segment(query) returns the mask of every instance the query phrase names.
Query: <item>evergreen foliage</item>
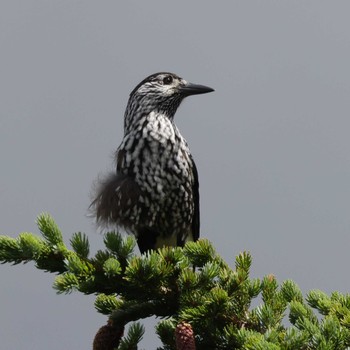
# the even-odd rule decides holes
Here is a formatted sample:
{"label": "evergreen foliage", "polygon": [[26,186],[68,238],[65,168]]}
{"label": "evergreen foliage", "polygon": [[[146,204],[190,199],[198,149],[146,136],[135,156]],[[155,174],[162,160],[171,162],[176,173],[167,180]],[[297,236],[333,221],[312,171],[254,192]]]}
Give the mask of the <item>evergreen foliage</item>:
{"label": "evergreen foliage", "polygon": [[[135,349],[144,332],[143,326],[136,321],[151,316],[161,318],[155,330],[163,345],[159,350],[174,350],[178,343],[175,337],[177,327],[181,324],[192,327],[195,337],[196,349],[313,350],[342,350],[350,347],[350,296],[335,292],[329,295],[317,290],[309,292],[305,298],[296,284],[288,280],[279,285],[273,275],[267,275],[262,280],[249,278],[252,259],[249,253],[243,252],[236,257],[234,269],[230,267],[215,251],[210,242],[204,239],[186,244],[185,248],[164,248],[137,257],[134,253],[135,241],[132,236],[122,237],[116,232],[108,232],[104,238],[105,248],[91,257],[87,235],[78,232],[70,240],[71,250],[64,244],[62,233],[50,215],[42,213],[36,221],[43,237],[28,233],[22,233],[16,238],[0,235],[0,262],[16,264],[34,261],[37,268],[57,274],[54,287],[58,293],[68,293],[78,291],[84,294],[96,294],[95,307],[98,312],[108,316],[108,324],[99,330],[100,338],[94,341],[94,349],[113,349],[113,347],[103,347],[104,336],[118,329],[118,341],[112,340],[118,350]],[[131,322],[127,335],[121,339],[124,327]],[[258,306],[253,307],[252,302],[256,297]]]}

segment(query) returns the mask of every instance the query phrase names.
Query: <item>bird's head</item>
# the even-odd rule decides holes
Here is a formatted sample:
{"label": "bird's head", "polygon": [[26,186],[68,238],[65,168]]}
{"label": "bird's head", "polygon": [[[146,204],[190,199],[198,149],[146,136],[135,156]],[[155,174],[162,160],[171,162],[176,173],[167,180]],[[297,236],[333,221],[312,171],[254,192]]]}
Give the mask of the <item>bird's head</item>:
{"label": "bird's head", "polygon": [[165,114],[172,119],[176,111],[182,100],[187,96],[206,93],[214,91],[214,89],[203,85],[193,84],[186,81],[175,74],[166,72],[161,72],[150,75],[138,84],[131,93],[129,100],[128,107],[132,109],[136,112],[135,109],[149,111],[158,111]]}

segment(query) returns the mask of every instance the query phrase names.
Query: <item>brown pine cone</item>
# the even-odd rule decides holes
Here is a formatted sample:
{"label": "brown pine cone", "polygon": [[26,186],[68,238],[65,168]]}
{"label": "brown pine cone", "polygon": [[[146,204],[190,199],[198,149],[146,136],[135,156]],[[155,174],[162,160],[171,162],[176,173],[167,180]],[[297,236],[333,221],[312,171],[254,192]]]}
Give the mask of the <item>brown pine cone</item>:
{"label": "brown pine cone", "polygon": [[112,350],[118,347],[124,332],[124,327],[118,327],[114,326],[111,320],[109,320],[107,325],[102,326],[98,331],[95,336],[93,344],[93,350]]}
{"label": "brown pine cone", "polygon": [[194,350],[196,349],[195,344],[195,339],[193,330],[190,324],[185,322],[182,322],[177,325],[175,332],[176,348],[178,350]]}

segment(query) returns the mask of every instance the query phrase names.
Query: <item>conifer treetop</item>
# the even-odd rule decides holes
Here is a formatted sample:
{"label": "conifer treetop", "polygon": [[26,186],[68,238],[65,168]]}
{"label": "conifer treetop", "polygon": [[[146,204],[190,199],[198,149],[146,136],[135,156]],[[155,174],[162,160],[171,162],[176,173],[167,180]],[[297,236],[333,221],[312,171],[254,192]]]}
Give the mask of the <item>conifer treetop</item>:
{"label": "conifer treetop", "polygon": [[[124,237],[113,231],[104,236],[104,247],[91,257],[88,236],[79,232],[72,235],[69,249],[64,242],[61,230],[49,214],[41,214],[36,221],[42,237],[25,231],[14,238],[0,235],[0,262],[14,264],[33,261],[38,269],[57,274],[53,286],[57,293],[69,293],[76,291],[86,294],[96,294],[95,307],[98,312],[107,316],[107,324],[97,332],[94,342],[94,349],[136,349],[145,329],[139,320],[156,315],[160,320],[156,327],[156,332],[163,344],[158,350],[173,350],[181,348],[196,349],[209,349],[326,350],[344,350],[350,347],[350,296],[335,292],[329,295],[317,290],[310,291],[305,298],[298,286],[291,279],[279,284],[272,274],[259,279],[252,279],[249,275],[253,257],[246,251],[237,255],[233,269],[218,255],[210,242],[204,239],[187,243],[184,248],[164,248],[140,256],[134,255],[135,239],[131,236]],[[252,301],[258,297],[259,306],[252,307]],[[124,327],[129,324],[129,331],[124,335]],[[286,325],[288,317],[290,325]]]}

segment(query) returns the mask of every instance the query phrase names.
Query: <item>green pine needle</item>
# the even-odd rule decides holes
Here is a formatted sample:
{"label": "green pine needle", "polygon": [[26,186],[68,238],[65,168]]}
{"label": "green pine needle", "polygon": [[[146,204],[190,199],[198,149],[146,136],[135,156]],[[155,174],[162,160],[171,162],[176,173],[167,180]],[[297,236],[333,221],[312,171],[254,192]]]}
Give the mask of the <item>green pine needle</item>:
{"label": "green pine needle", "polygon": [[95,307],[98,312],[103,314],[106,315],[110,315],[113,311],[117,309],[122,308],[123,304],[123,300],[119,299],[114,295],[107,295],[102,293],[98,295],[95,301]]}
{"label": "green pine needle", "polygon": [[118,260],[114,258],[110,258],[106,260],[103,266],[104,271],[108,277],[112,277],[117,275],[121,273],[122,270],[120,264]]}
{"label": "green pine needle", "polygon": [[79,281],[75,274],[73,273],[65,273],[65,274],[57,276],[56,278],[53,286],[59,294],[65,293],[67,294],[79,288]]}
{"label": "green pine needle", "polygon": [[137,344],[141,341],[145,331],[144,326],[139,323],[140,322],[135,322],[130,325],[127,336],[122,339],[119,345],[118,350],[137,350]]}
{"label": "green pine needle", "polygon": [[63,243],[63,239],[62,234],[58,226],[53,219],[50,214],[46,213],[43,213],[38,216],[37,221],[37,225],[43,236],[48,242],[54,245],[61,243]]}
{"label": "green pine needle", "polygon": [[75,252],[82,258],[87,259],[89,255],[90,251],[89,241],[87,235],[83,233],[79,232],[75,233],[74,233],[70,241],[72,247]]}

